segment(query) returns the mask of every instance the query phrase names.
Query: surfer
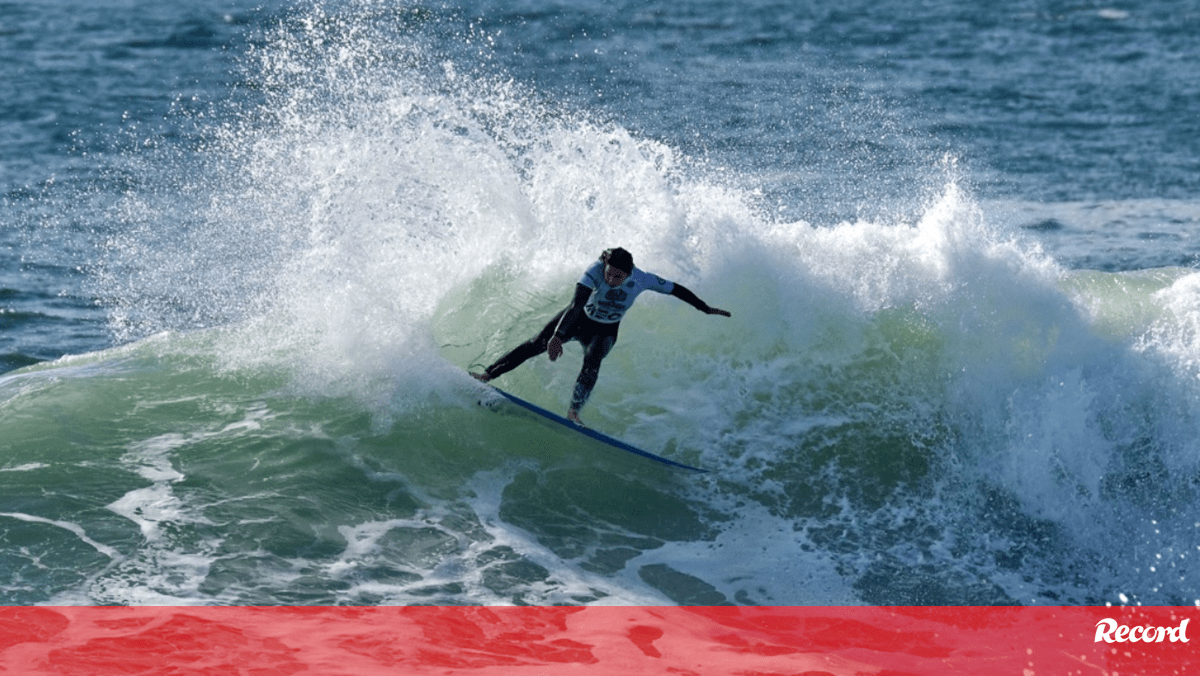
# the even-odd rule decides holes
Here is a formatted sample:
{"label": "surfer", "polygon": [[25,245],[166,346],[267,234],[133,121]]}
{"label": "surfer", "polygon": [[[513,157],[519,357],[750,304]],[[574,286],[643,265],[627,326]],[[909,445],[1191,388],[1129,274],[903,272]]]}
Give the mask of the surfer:
{"label": "surfer", "polygon": [[556,314],[536,336],[516,347],[479,374],[471,374],[477,379],[487,382],[515,368],[530,358],[546,352],[552,362],[563,354],[563,343],[577,339],[584,348],[583,364],[575,386],[567,418],[576,424],[583,425],[578,414],[588,399],[597,379],[601,363],[615,344],[621,319],[640,293],[647,290],[674,296],[688,303],[700,311],[710,315],[731,316],[728,311],[709,306],[687,288],[636,268],[630,253],[622,248],[607,249],[586,271],[576,286],[574,299],[570,306]]}

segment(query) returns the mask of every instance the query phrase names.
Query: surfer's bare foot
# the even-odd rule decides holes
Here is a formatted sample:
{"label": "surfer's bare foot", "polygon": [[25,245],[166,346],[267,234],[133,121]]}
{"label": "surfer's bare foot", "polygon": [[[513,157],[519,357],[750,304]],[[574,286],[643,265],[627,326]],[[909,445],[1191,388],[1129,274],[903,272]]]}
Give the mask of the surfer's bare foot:
{"label": "surfer's bare foot", "polygon": [[572,410],[567,413],[567,419],[577,425],[583,427],[587,427],[581,420],[578,415],[578,411]]}
{"label": "surfer's bare foot", "polygon": [[490,381],[491,377],[486,373],[473,373],[473,372],[469,374],[480,382],[486,383]]}

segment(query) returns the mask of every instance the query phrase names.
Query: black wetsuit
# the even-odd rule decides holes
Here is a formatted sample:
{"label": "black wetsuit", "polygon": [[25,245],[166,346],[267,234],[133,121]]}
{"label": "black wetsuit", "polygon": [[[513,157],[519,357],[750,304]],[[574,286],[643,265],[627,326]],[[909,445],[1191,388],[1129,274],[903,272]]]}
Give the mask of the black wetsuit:
{"label": "black wetsuit", "polygon": [[485,370],[490,380],[515,368],[528,359],[546,352],[551,337],[557,335],[563,343],[576,339],[583,345],[584,355],[583,364],[575,386],[571,404],[571,411],[579,411],[586,402],[597,381],[601,363],[616,343],[621,318],[638,294],[647,289],[674,296],[705,312],[711,309],[689,290],[682,286],[634,268],[628,277],[614,288],[603,281],[604,262],[598,260],[586,272],[577,287],[572,304],[555,315],[536,336],[516,347]]}

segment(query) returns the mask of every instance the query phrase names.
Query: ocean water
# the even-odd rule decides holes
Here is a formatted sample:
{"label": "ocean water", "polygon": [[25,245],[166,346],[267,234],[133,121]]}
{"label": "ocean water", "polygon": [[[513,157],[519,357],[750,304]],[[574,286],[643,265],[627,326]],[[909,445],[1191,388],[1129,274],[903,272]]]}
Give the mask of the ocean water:
{"label": "ocean water", "polygon": [[[720,2],[522,2],[41,0],[0,5],[0,604],[1200,604],[1200,11],[1187,2]],[[507,409],[478,407],[479,387],[462,369],[488,364],[565,305],[582,270],[608,246],[630,248],[639,266],[684,284],[733,318],[708,317],[669,297],[644,297],[628,316],[584,416],[592,426],[710,473],[681,474]],[[565,409],[581,356],[573,343],[562,361],[533,360],[496,383],[551,410]]]}

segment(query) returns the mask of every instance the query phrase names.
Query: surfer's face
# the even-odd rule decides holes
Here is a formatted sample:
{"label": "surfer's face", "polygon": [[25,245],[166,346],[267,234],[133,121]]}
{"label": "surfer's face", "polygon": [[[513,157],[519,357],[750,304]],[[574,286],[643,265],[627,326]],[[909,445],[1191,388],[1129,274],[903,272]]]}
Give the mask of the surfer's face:
{"label": "surfer's face", "polygon": [[610,286],[619,286],[627,278],[629,273],[617,269],[607,264],[604,271],[604,281]]}

